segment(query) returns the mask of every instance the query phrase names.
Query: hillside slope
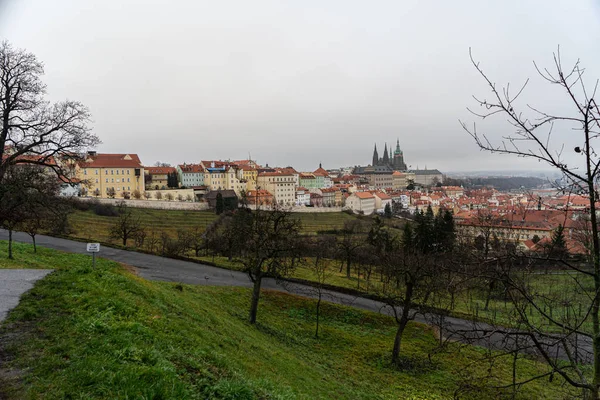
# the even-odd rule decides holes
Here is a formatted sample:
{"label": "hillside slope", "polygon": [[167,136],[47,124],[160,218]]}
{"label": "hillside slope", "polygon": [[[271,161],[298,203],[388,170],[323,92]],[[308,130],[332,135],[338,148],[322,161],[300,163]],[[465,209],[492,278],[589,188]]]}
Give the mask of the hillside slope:
{"label": "hillside slope", "polygon": [[[314,302],[276,292],[265,292],[261,301],[258,326],[245,323],[249,293],[248,289],[183,285],[145,281],[114,262],[101,260],[93,271],[89,257],[42,249],[34,256],[31,246],[16,244],[16,261],[5,260],[6,244],[0,242],[0,267],[48,267],[57,269],[25,296],[0,329],[0,398],[74,398],[221,399],[431,399],[451,398],[458,389],[463,398],[496,398],[499,394],[485,385],[509,382],[511,371],[507,362],[500,377],[486,377],[487,367],[478,360],[484,351],[468,347],[453,347],[447,352],[436,352],[436,339],[429,328],[414,323],[408,328],[404,345],[404,367],[400,369],[389,366],[388,358],[394,335],[394,323],[390,318],[341,306],[326,305],[323,310],[321,338],[314,339]],[[565,393],[558,379],[526,387],[519,398],[563,398]],[[527,360],[520,360],[518,376],[523,379],[544,367]],[[470,393],[459,390],[469,387]]]}

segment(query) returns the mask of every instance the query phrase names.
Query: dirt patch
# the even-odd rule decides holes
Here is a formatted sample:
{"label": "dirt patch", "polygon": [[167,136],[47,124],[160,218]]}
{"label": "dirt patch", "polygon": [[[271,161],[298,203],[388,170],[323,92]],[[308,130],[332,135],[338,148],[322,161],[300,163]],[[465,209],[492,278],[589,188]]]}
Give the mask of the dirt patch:
{"label": "dirt patch", "polygon": [[139,271],[138,268],[135,267],[128,264],[123,263],[119,263],[124,269],[133,274],[137,276],[139,275]]}
{"label": "dirt patch", "polygon": [[14,323],[5,325],[0,331],[0,400],[6,400],[14,398],[20,387],[22,387],[22,378],[25,374],[25,371],[7,365],[13,360],[14,356],[9,349],[14,342],[23,340],[24,337],[30,333],[33,324],[29,323]]}

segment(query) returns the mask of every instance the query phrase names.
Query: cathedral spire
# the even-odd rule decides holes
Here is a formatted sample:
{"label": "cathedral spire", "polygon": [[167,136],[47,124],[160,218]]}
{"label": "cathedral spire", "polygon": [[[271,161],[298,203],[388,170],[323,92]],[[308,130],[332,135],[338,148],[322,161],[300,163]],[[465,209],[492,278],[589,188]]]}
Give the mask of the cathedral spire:
{"label": "cathedral spire", "polygon": [[379,159],[378,153],[377,150],[376,143],[374,147],[374,148],[372,164],[374,166],[378,165]]}
{"label": "cathedral spire", "polygon": [[383,160],[384,165],[388,165],[389,163],[389,156],[387,148],[387,143],[384,145],[384,149]]}

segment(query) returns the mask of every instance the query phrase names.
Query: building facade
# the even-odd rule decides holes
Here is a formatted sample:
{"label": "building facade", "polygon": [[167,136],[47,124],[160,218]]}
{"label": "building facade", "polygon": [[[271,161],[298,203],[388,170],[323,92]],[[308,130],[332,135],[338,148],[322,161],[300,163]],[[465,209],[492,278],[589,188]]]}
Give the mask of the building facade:
{"label": "building facade", "polygon": [[131,195],[134,190],[138,190],[140,193],[144,193],[144,168],[137,154],[106,154],[93,152],[89,152],[84,161],[77,162],[76,169],[76,176],[81,182],[87,195],[104,198],[124,198]]}

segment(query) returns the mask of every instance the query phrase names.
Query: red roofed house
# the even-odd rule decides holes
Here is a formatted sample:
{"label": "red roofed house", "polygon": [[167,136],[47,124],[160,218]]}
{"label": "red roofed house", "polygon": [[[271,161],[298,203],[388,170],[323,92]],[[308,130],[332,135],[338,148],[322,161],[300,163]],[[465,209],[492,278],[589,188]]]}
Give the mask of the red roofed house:
{"label": "red roofed house", "polygon": [[357,213],[362,213],[366,215],[372,214],[375,210],[376,203],[375,196],[368,192],[354,192],[346,198],[345,206]]}
{"label": "red roofed house", "polygon": [[200,164],[190,164],[184,163],[176,167],[179,177],[179,181],[181,186],[190,187],[197,187],[204,186],[204,167]]}
{"label": "red roofed house", "polygon": [[274,197],[274,201],[278,203],[279,205],[288,206],[294,205],[296,201],[296,192],[295,177],[293,173],[282,170],[278,170],[275,172],[259,172],[257,178],[257,189],[267,189]]}
{"label": "red roofed house", "polygon": [[147,176],[146,189],[150,190],[153,189],[159,190],[160,189],[166,189],[168,186],[168,175],[172,174],[177,172],[176,168],[172,167],[145,167],[145,175]]}
{"label": "red roofed house", "polygon": [[248,204],[254,205],[258,204],[259,205],[272,205],[274,200],[273,195],[265,189],[260,189],[256,190],[249,190],[247,193],[247,198]]}
{"label": "red roofed house", "polygon": [[376,192],[375,194],[374,192],[375,198],[375,206],[376,210],[380,211],[384,210],[387,204],[389,204],[391,208],[392,206],[392,198],[388,195],[386,193],[380,192]]}
{"label": "red roofed house", "polygon": [[89,195],[105,198],[113,197],[122,198],[128,198],[134,190],[138,190],[140,193],[144,193],[144,168],[137,154],[105,154],[93,152],[88,152],[85,160],[77,163],[76,170],[77,177],[81,180]]}

